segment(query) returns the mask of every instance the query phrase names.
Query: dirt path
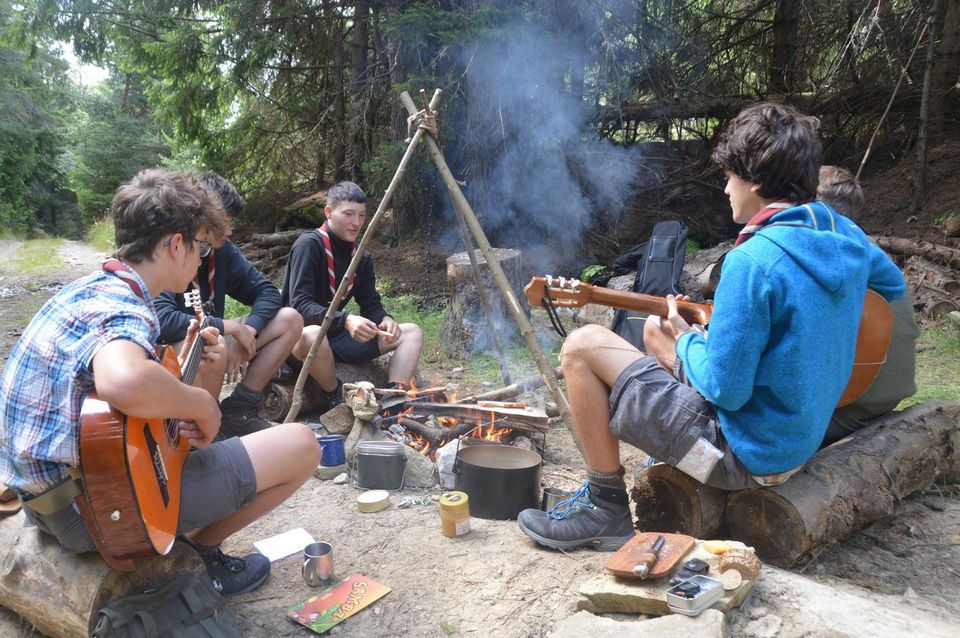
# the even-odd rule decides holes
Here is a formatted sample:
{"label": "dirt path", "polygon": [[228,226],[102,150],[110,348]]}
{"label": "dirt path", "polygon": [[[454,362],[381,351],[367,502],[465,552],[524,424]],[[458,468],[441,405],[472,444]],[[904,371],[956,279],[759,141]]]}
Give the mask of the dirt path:
{"label": "dirt path", "polygon": [[[403,495],[438,496],[441,490],[406,491],[392,495],[393,507],[375,514],[360,514],[355,504],[357,489],[311,479],[285,505],[227,541],[224,549],[232,553],[251,552],[253,542],[298,527],[333,544],[337,574],[361,573],[393,588],[386,597],[329,632],[344,637],[448,636],[452,635],[513,637],[546,636],[564,619],[574,614],[579,585],[601,573],[607,554],[584,551],[565,553],[544,551],[526,539],[513,521],[490,521],[473,518],[473,531],[459,539],[442,537],[437,503],[397,508]],[[802,573],[773,570],[763,573],[753,594],[743,608],[726,614],[729,635],[752,638],[905,635],[921,631],[929,635],[946,635],[938,629],[960,614],[960,497],[957,491],[909,498],[898,515],[871,526],[802,567]],[[19,286],[24,292],[0,299],[0,351],[5,357],[22,327],[49,293],[30,290],[91,271],[103,256],[81,244],[67,243],[62,252],[68,263],[27,279],[8,267],[16,244],[4,240],[0,245],[0,289]],[[285,610],[316,592],[302,582],[297,556],[275,562],[270,580],[258,591],[229,601],[240,615],[245,637],[308,636],[310,632],[285,620]],[[573,488],[583,474],[574,444],[563,426],[555,426],[548,435],[542,477],[546,484]],[[0,609],[0,636],[23,638],[34,634],[17,616]],[[625,446],[624,464],[630,472],[641,456]],[[855,616],[880,613],[883,621],[858,624]],[[424,370],[426,381],[441,380],[444,370]],[[623,613],[617,620],[635,619]]]}

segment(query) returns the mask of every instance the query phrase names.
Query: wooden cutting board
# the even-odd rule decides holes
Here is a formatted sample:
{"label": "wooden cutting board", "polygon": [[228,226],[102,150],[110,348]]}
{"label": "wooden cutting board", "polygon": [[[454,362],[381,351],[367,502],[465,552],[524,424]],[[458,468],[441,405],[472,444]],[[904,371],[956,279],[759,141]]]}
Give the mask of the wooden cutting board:
{"label": "wooden cutting board", "polygon": [[620,549],[609,557],[605,565],[606,570],[610,573],[620,577],[636,579],[633,569],[638,563],[641,555],[650,552],[655,541],[661,534],[664,538],[664,542],[646,580],[656,579],[668,575],[675,566],[694,547],[695,539],[690,535],[650,532],[643,532],[637,534]]}

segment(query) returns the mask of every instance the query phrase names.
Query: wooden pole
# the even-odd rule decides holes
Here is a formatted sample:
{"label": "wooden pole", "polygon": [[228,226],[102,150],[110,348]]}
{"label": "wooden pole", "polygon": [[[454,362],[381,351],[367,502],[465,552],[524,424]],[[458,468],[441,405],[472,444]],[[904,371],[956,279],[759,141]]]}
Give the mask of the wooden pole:
{"label": "wooden pole", "polygon": [[[413,135],[375,214],[371,219],[358,245],[355,253],[328,308],[316,340],[308,353],[296,382],[290,409],[283,422],[292,422],[297,416],[302,404],[302,393],[310,368],[320,344],[326,335],[346,290],[347,284],[355,273],[363,256],[365,248],[382,218],[391,199],[403,176],[417,146],[424,135],[424,129],[418,128]],[[442,92],[437,88],[430,103],[430,108],[436,108]],[[426,139],[433,139],[429,135]]]}
{"label": "wooden pole", "polygon": [[[431,155],[454,203],[455,210],[463,219],[484,256],[508,308],[522,335],[544,379],[546,385],[558,407],[561,418],[573,437],[582,454],[582,446],[577,436],[575,426],[566,397],[560,388],[558,379],[541,346],[508,281],[476,216],[454,177],[436,140],[428,134],[424,138]],[[418,113],[411,96],[405,90],[401,95],[401,100],[411,115]]]}

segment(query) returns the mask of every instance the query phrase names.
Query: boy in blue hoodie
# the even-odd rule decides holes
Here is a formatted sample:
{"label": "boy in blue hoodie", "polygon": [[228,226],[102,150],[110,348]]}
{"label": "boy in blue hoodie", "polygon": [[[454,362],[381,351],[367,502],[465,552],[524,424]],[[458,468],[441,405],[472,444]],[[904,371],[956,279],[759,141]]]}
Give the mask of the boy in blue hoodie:
{"label": "boy in blue hoodie", "polygon": [[618,451],[621,439],[712,487],[733,490],[782,483],[816,452],[851,373],[860,318],[868,286],[890,300],[901,298],[906,288],[899,270],[854,223],[815,200],[821,156],[817,118],[803,116],[789,106],[767,103],[747,108],[730,123],[712,157],[723,168],[734,221],[744,225],[734,249],[726,256],[707,338],[677,315],[676,299],[668,296],[669,316],[660,325],[661,336],[674,344],[675,358],[672,372],[602,326],[587,326],[570,334],[563,347],[562,366],[568,385],[571,407],[587,465],[587,480],[570,500],[547,512],[528,508],[517,517],[520,528],[540,545],[564,550],[587,546],[612,552],[635,535]]}

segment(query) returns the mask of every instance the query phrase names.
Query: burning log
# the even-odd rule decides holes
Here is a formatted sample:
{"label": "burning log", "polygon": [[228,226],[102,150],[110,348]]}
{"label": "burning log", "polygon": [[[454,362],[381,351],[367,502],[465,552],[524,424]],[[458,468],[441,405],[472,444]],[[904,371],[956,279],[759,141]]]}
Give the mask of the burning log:
{"label": "burning log", "polygon": [[460,420],[472,421],[474,426],[480,423],[484,424],[501,419],[508,419],[512,427],[526,426],[526,429],[531,429],[538,432],[545,432],[547,428],[548,417],[542,410],[531,408],[524,409],[481,407],[472,405],[441,403],[423,403],[415,403],[414,408],[417,413],[430,414],[441,416],[452,416]]}
{"label": "burning log", "polygon": [[476,405],[479,407],[490,408],[504,408],[523,409],[527,409],[530,407],[528,403],[522,402],[513,402],[491,401],[477,401]]}
{"label": "burning log", "polygon": [[430,388],[420,389],[412,389],[408,390],[389,388],[374,388],[373,393],[386,396],[400,396],[412,398],[418,398],[427,395],[445,393],[447,388],[444,386],[435,386]]}

